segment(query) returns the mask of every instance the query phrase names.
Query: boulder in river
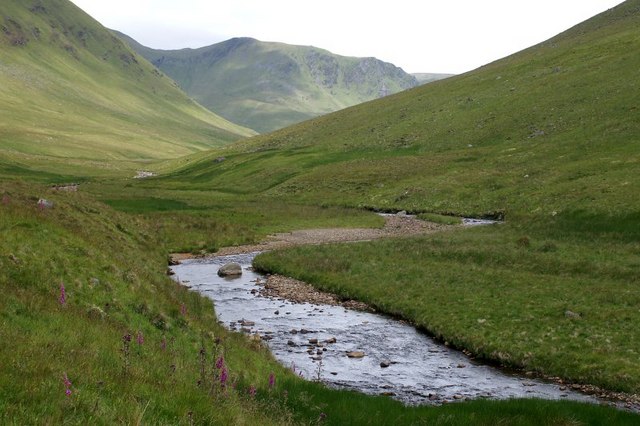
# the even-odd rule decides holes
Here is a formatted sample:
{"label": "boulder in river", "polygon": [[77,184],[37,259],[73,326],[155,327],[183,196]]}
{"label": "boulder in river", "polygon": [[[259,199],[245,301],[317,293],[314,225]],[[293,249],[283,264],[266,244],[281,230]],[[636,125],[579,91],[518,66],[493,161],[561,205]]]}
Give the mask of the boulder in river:
{"label": "boulder in river", "polygon": [[217,273],[221,277],[225,277],[238,276],[242,275],[242,268],[240,264],[236,263],[227,263],[219,269]]}
{"label": "boulder in river", "polygon": [[361,351],[351,351],[346,353],[349,358],[363,358],[365,355],[365,353]]}

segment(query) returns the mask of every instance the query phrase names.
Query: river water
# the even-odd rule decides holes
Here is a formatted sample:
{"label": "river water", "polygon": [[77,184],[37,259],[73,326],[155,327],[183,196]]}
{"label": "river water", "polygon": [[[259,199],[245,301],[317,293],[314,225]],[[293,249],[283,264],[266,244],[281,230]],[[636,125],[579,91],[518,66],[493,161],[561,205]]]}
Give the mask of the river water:
{"label": "river water", "polygon": [[[250,270],[251,262],[257,253],[212,258],[188,260],[172,268],[178,281],[212,299],[220,322],[232,330],[260,335],[278,360],[307,379],[320,380],[331,387],[356,390],[369,394],[385,394],[409,404],[439,403],[478,398],[500,399],[529,397],[597,402],[594,397],[571,391],[555,384],[509,374],[499,369],[475,362],[462,353],[437,342],[406,323],[380,315],[351,310],[336,306],[295,303],[285,300],[259,296],[260,281],[265,282],[265,277]],[[237,262],[243,266],[243,275],[237,278],[221,278],[216,274],[219,267],[230,262]],[[360,358],[348,357],[348,352],[360,352],[365,355]]]}

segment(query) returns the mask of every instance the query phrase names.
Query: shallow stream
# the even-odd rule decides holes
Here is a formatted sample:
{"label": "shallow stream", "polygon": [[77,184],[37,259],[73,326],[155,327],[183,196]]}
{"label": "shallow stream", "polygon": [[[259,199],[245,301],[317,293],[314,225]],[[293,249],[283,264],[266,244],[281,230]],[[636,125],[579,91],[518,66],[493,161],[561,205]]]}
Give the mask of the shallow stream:
{"label": "shallow stream", "polygon": [[[528,397],[598,402],[594,397],[575,392],[555,384],[509,374],[499,369],[475,362],[462,353],[437,342],[406,323],[380,315],[346,309],[338,306],[303,304],[260,296],[258,290],[265,277],[251,271],[251,263],[257,253],[219,257],[203,260],[193,259],[172,267],[176,279],[185,285],[213,299],[219,320],[230,329],[245,333],[260,334],[278,360],[310,380],[320,380],[331,387],[356,390],[369,394],[386,394],[409,404],[440,403],[459,400],[484,398],[499,399]],[[237,262],[243,266],[243,275],[237,278],[221,278],[216,274],[219,267],[230,262]]]}

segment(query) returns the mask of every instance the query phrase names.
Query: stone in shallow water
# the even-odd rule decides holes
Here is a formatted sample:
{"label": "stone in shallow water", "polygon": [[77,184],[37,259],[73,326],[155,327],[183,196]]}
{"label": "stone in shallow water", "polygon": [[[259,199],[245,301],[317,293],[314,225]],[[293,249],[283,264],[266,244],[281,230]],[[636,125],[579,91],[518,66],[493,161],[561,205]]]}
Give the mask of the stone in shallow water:
{"label": "stone in shallow water", "polygon": [[238,276],[242,275],[242,268],[240,264],[236,263],[228,263],[218,269],[218,275],[222,277]]}
{"label": "stone in shallow water", "polygon": [[365,353],[361,351],[350,351],[352,352],[348,352],[347,355],[350,358],[363,358],[365,355]]}

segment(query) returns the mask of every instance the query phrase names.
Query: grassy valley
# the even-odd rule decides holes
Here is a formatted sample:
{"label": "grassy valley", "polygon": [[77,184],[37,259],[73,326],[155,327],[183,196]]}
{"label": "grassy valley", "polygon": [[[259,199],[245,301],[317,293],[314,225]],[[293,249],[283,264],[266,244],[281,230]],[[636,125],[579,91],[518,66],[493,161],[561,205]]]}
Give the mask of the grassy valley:
{"label": "grassy valley", "polygon": [[[407,407],[391,399],[328,389],[317,383],[304,381],[275,361],[262,343],[219,326],[212,302],[166,277],[167,255],[172,251],[214,252],[221,247],[258,242],[270,233],[321,227],[380,227],[383,220],[371,210],[406,210],[441,221],[450,216],[490,216],[505,219],[503,224],[418,237],[343,245],[303,247],[270,253],[256,259],[255,267],[296,277],[345,297],[363,300],[383,311],[406,319],[441,340],[481,358],[594,391],[639,394],[640,218],[640,161],[637,72],[640,67],[640,0],[631,0],[548,41],[477,70],[343,110],[269,134],[226,144],[252,132],[222,120],[186,97],[169,80],[67,1],[3,2],[0,60],[0,282],[3,292],[0,305],[0,417],[2,424],[482,424],[638,424],[638,415],[613,408],[569,402],[530,400],[464,402],[436,407]],[[132,180],[132,169],[157,171],[158,177]],[[66,191],[49,184],[80,180],[78,191]]]}
{"label": "grassy valley", "polygon": [[[636,369],[638,336],[631,325],[638,322],[640,241],[639,226],[640,160],[637,73],[640,64],[632,52],[640,46],[640,2],[628,1],[546,42],[462,76],[450,78],[242,142],[203,157],[182,159],[184,167],[144,186],[150,188],[196,188],[263,197],[291,202],[381,210],[396,210],[505,219],[507,224],[435,237],[340,246],[300,248],[257,258],[258,267],[303,279],[348,298],[364,299],[385,311],[412,321],[437,336],[478,356],[538,374],[617,391],[640,393],[640,372]],[[407,272],[396,276],[396,265],[402,265]],[[211,160],[222,154],[227,159],[219,164]]]}
{"label": "grassy valley", "polygon": [[177,82],[187,93],[204,106],[230,120],[263,133],[271,131],[311,118],[416,86],[417,80],[394,65],[372,58],[356,58],[339,56],[319,48],[260,41],[249,38],[236,38],[203,48],[168,51],[147,48],[128,37],[120,34],[140,54]]}

